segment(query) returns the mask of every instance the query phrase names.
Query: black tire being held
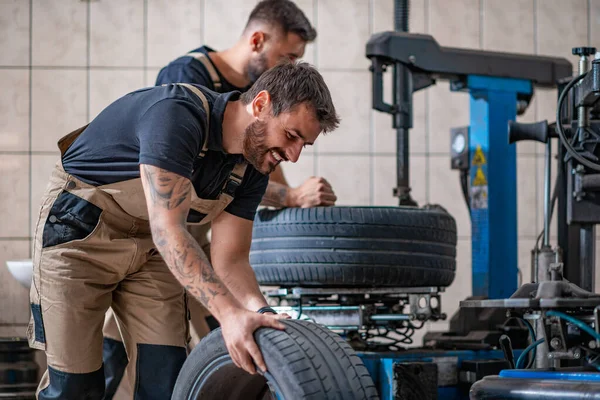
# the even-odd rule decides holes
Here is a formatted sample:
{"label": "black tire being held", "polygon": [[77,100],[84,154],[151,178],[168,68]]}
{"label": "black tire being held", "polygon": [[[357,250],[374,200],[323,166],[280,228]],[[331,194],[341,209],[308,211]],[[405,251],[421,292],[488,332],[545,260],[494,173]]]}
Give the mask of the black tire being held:
{"label": "black tire being held", "polygon": [[172,400],[268,400],[376,400],[378,396],[372,380],[362,361],[340,336],[317,324],[311,322],[298,320],[283,320],[287,328],[283,331],[267,328],[261,328],[255,332],[254,337],[261,351],[268,370],[264,376],[259,374],[251,375],[234,365],[226,348],[220,329],[213,331],[196,346],[184,364],[177,380]]}

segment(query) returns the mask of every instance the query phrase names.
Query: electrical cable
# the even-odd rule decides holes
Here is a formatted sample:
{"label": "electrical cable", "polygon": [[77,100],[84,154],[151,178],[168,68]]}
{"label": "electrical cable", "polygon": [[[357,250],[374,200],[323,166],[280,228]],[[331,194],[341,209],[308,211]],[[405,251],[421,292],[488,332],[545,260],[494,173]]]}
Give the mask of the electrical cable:
{"label": "electrical cable", "polygon": [[546,317],[557,317],[571,323],[587,333],[591,336],[597,340],[600,340],[600,335],[588,325],[581,321],[560,311],[551,310],[546,312]]}
{"label": "electrical cable", "polygon": [[539,345],[545,341],[545,340],[546,339],[542,338],[538,340],[537,340],[528,346],[521,354],[518,358],[516,365],[516,369],[521,369],[522,367],[522,362],[527,354],[534,349]]}
{"label": "electrical cable", "polygon": [[[535,332],[530,322],[523,318],[522,321],[524,322],[528,329],[530,334],[531,339],[531,343],[533,343],[536,341],[536,337]],[[532,350],[532,354],[528,363],[526,367],[528,369],[532,367],[535,361],[537,347],[536,347]]]}
{"label": "electrical cable", "polygon": [[460,180],[462,192],[467,208],[469,212],[469,216],[471,216],[471,212],[470,214],[471,208],[470,204],[469,187],[468,181],[469,175],[469,171],[468,169],[466,170],[461,170],[460,173]]}
{"label": "electrical cable", "polygon": [[[533,327],[530,322],[525,319],[521,317],[510,317],[505,321],[504,326],[512,319],[514,319],[524,324],[528,330],[530,335],[530,342],[533,343],[536,341],[536,336]],[[534,363],[536,354],[536,349],[535,347],[532,351],[530,359],[526,367],[524,367],[528,369],[532,367]]]}

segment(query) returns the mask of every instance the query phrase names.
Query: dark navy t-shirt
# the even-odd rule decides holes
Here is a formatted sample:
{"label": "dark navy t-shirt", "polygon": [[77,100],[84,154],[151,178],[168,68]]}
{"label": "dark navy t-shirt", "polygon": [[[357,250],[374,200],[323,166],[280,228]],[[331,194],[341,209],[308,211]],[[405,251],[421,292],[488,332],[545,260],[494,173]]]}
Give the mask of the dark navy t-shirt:
{"label": "dark navy t-shirt", "polygon": [[[149,164],[178,174],[191,180],[198,196],[207,199],[216,199],[235,164],[244,161],[243,156],[224,153],[222,142],[222,122],[227,102],[237,100],[240,92],[219,94],[197,85],[206,96],[209,103],[210,117],[208,151],[202,160],[198,156],[204,144],[206,115],[200,99],[188,89],[178,85],[168,85],[142,89],[128,94],[111,104],[98,115],[68,149],[62,160],[65,171],[87,183],[97,186],[133,179],[140,177],[139,164]],[[248,164],[241,186],[236,191],[233,202],[226,208],[226,212],[252,221],[269,179]]]}
{"label": "dark navy t-shirt", "polygon": [[[216,90],[212,78],[204,65],[197,59],[189,55],[184,55],[171,62],[160,70],[156,81],[156,85],[160,85],[170,83],[190,83],[202,85],[212,90]],[[222,88],[218,91],[223,93],[234,91],[239,91],[243,92],[248,90],[250,86],[244,88],[236,87],[226,80],[215,66],[215,70],[219,76]],[[215,51],[207,46],[203,46],[190,52],[193,53],[201,53],[207,56],[211,64],[209,53]]]}

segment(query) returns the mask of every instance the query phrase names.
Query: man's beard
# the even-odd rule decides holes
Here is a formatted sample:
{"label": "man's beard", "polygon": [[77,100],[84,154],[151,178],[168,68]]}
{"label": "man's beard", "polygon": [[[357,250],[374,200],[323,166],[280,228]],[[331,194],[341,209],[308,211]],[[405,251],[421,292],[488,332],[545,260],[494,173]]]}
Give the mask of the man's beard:
{"label": "man's beard", "polygon": [[248,65],[247,74],[248,72],[248,77],[251,83],[256,82],[261,75],[268,70],[266,54],[260,53],[257,58],[251,61]]}
{"label": "man's beard", "polygon": [[267,123],[262,121],[256,120],[247,127],[244,133],[244,137],[242,154],[247,161],[256,169],[263,174],[268,174],[274,170],[275,166],[276,165],[264,167],[265,160],[270,150],[265,144]]}

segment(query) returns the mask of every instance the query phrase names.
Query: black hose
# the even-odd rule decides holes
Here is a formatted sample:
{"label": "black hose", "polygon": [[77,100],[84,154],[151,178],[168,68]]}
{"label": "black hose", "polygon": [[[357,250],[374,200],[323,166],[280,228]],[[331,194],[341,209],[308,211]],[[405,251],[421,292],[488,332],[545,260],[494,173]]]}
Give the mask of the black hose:
{"label": "black hose", "polygon": [[600,165],[588,160],[579,154],[572,146],[566,137],[562,124],[561,113],[564,101],[568,93],[574,85],[585,77],[588,73],[585,73],[575,78],[568,83],[560,95],[558,101],[556,120],[556,131],[562,144],[566,149],[567,151],[572,157],[583,165],[593,170],[600,171]]}
{"label": "black hose", "polygon": [[469,175],[469,170],[460,170],[460,180],[462,192],[466,205],[470,215],[471,208],[470,204],[469,185],[468,181]]}
{"label": "black hose", "polygon": [[408,32],[409,30],[409,0],[396,0],[394,10],[394,27],[395,31]]}

